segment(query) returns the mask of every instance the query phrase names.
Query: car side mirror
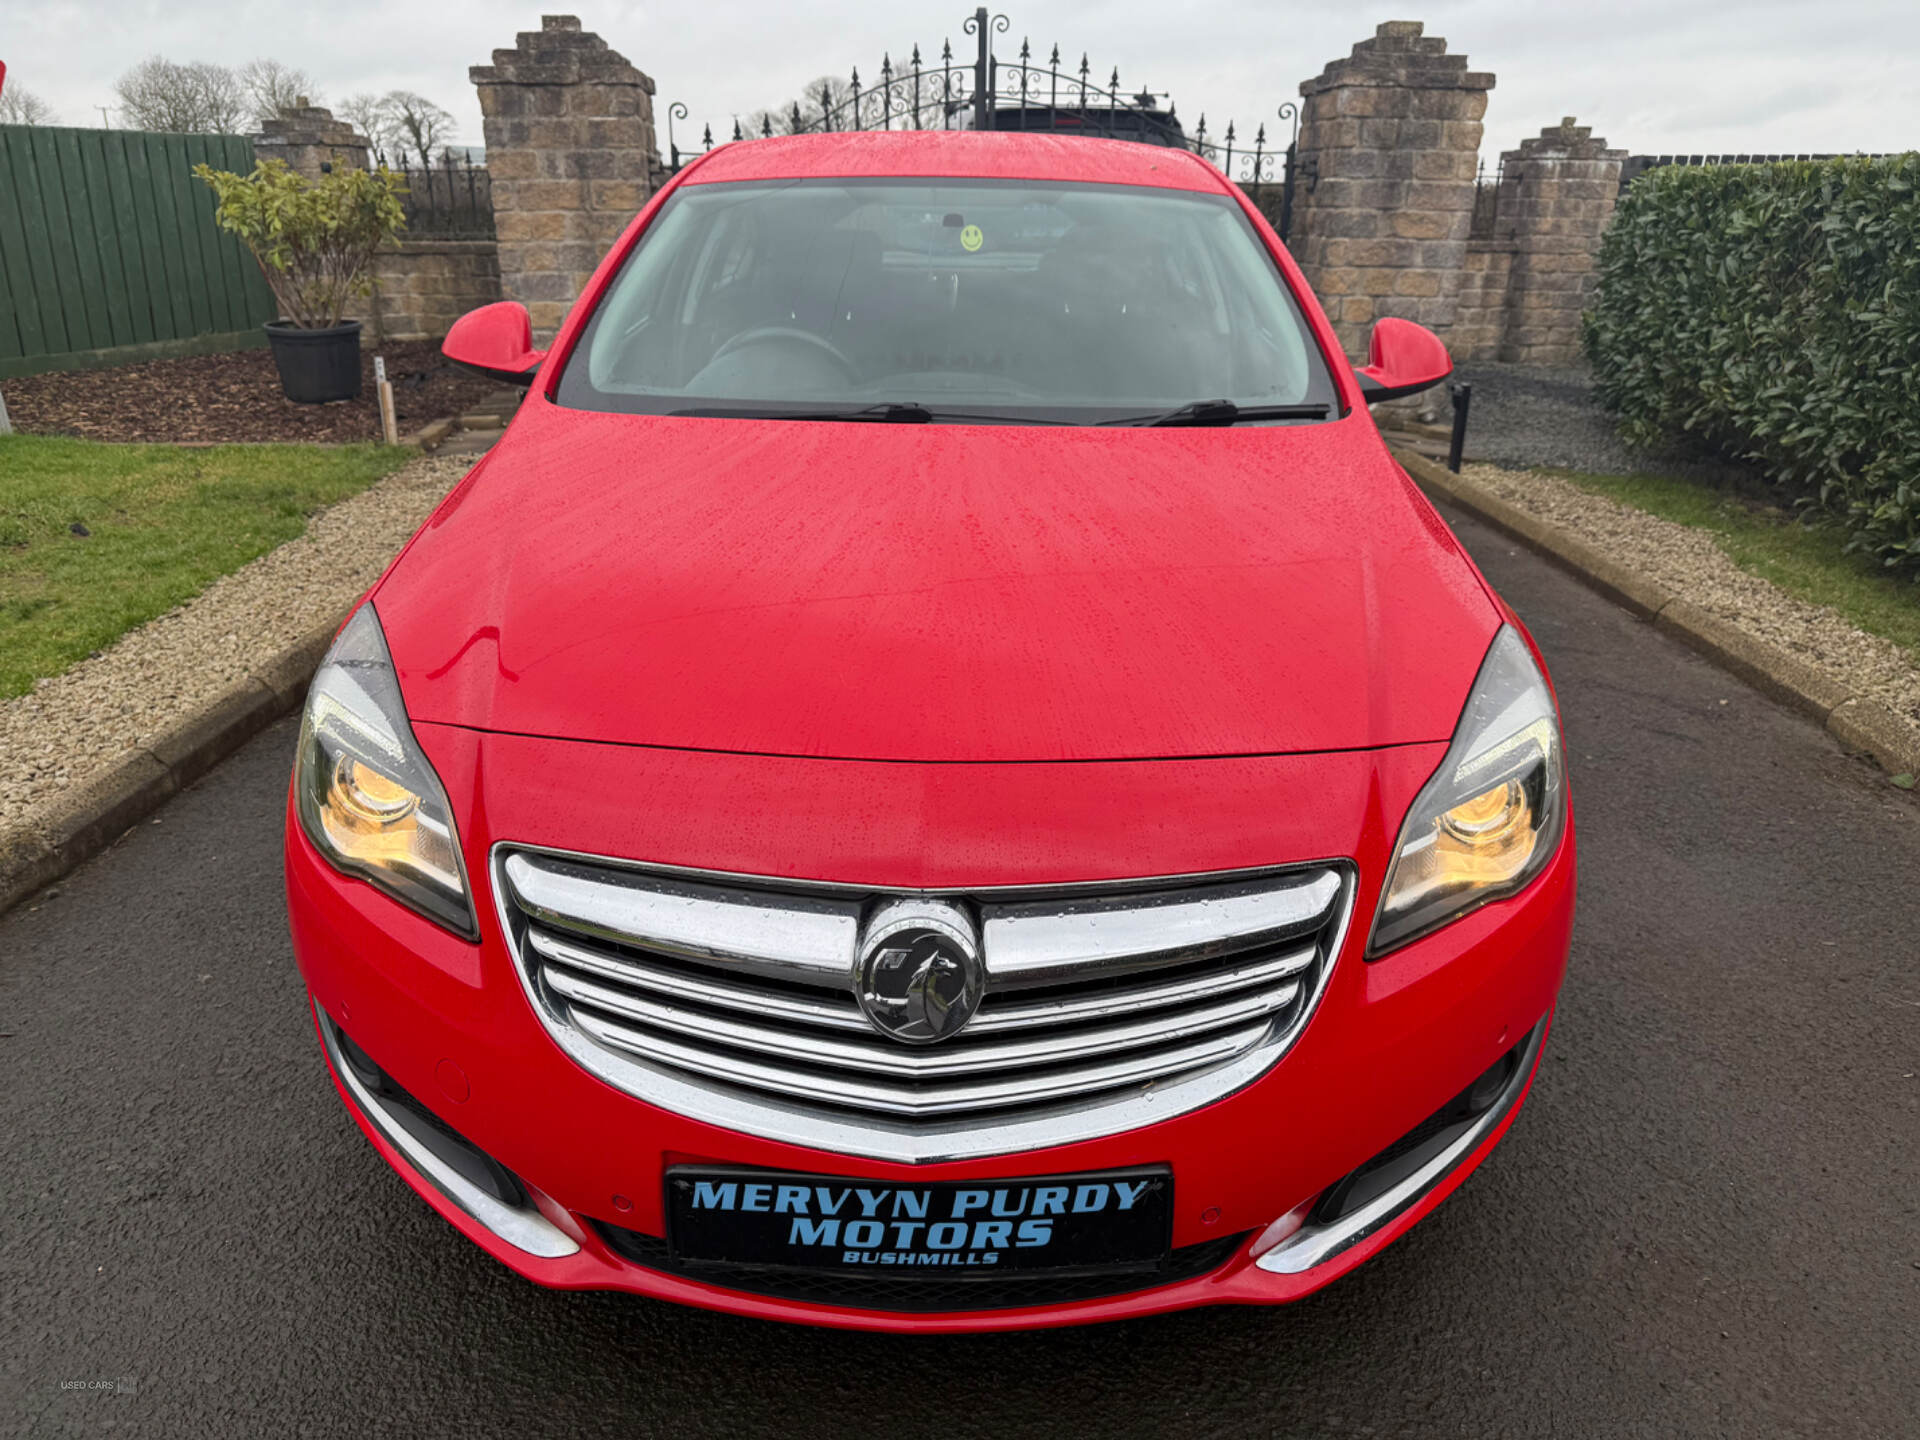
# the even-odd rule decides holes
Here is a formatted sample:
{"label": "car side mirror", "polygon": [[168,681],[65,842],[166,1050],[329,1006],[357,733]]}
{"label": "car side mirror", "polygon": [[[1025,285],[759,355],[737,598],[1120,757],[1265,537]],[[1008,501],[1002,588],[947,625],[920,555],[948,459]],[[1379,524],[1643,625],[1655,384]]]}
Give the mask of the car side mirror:
{"label": "car side mirror", "polygon": [[504,383],[523,387],[531,384],[548,351],[533,347],[529,313],[523,304],[512,301],[503,301],[483,306],[460,317],[450,329],[441,347],[444,356],[466,369]]}
{"label": "car side mirror", "polygon": [[1417,394],[1445,380],[1452,373],[1452,360],[1443,342],[1427,328],[1397,317],[1385,317],[1374,323],[1369,342],[1369,364],[1355,368],[1365,402],[1371,404]]}

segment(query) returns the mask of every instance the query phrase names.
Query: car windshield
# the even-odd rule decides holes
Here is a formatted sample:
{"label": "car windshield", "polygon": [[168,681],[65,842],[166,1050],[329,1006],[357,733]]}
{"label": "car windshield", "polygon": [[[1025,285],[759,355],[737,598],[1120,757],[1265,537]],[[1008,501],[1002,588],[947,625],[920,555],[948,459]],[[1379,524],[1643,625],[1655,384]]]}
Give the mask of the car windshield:
{"label": "car windshield", "polygon": [[609,287],[566,366],[555,397],[570,408],[661,414],[848,414],[864,418],[1142,424],[1199,400],[1212,418],[1295,421],[1331,412],[1334,384],[1283,278],[1241,210],[1229,197],[1147,187],[943,180],[813,180],[684,186],[670,198]]}

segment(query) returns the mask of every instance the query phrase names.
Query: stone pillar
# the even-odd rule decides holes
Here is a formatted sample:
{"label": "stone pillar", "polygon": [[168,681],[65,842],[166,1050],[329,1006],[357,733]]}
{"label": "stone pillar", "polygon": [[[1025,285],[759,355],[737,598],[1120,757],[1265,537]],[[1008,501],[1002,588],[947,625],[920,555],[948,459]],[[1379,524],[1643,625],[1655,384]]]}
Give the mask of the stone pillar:
{"label": "stone pillar", "polygon": [[578,17],[549,15],[538,32],[520,32],[515,48],[493,51],[493,65],[471,67],[470,78],[478,89],[495,216],[502,294],[527,304],[537,339],[550,338],[596,265],[651,194],[651,173],[657,161],[652,106],[654,82],[594,34],[582,31]]}
{"label": "stone pillar", "polygon": [[294,106],[280,109],[275,117],[263,121],[261,133],[253,137],[256,159],[278,158],[285,161],[290,169],[310,180],[317,180],[326,165],[365,169],[369,166],[370,139],[357,133],[350,123],[335,118],[329,109],[311,105],[305,97],[300,97]]}
{"label": "stone pillar", "polygon": [[1325,306],[1345,349],[1354,359],[1364,359],[1370,325],[1379,316],[1398,316],[1425,325],[1446,339],[1454,318],[1471,225],[1478,151],[1492,74],[1469,71],[1466,56],[1448,54],[1445,39],[1424,37],[1422,22],[1381,23],[1374,35],[1300,87],[1303,99],[1291,249]]}
{"label": "stone pillar", "polygon": [[1614,213],[1625,154],[1568,117],[1503,155],[1498,234],[1513,247],[1499,360],[1540,366],[1566,366],[1580,360],[1580,317],[1591,297],[1601,236]]}

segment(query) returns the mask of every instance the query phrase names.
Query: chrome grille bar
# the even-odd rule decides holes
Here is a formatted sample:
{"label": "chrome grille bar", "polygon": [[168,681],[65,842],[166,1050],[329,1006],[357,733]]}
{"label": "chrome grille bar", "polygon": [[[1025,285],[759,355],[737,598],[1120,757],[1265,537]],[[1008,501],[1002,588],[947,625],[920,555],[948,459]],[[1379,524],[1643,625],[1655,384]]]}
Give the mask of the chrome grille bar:
{"label": "chrome grille bar", "polygon": [[573,932],[640,945],[665,955],[713,963],[775,979],[830,978],[844,984],[850,976],[861,910],[858,902],[783,895],[776,906],[749,892],[649,876],[644,884],[616,884],[586,868],[513,854],[504,862],[505,875],[521,908],[539,922]]}
{"label": "chrome grille bar", "polygon": [[502,845],[492,868],[498,905],[520,978],[542,1023],[571,1058],[613,1085],[696,1119],[781,1140],[913,1163],[1071,1142],[1159,1120],[1231,1094],[1270,1067],[1296,1039],[1324,988],[1345,934],[1353,892],[1351,866],[1338,862],[1282,870],[1015,891],[919,892],[977,935],[985,990],[967,1028],[933,1045],[904,1044],[873,1028],[856,1001],[854,976],[864,923],[880,925],[903,892],[680,871]]}
{"label": "chrome grille bar", "polygon": [[1271,1014],[1291,1003],[1299,988],[1294,985],[1234,997],[1207,1007],[1122,1024],[978,1045],[957,1043],[911,1049],[879,1039],[867,1042],[741,1021],[611,990],[555,968],[543,971],[546,982],[567,999],[692,1040],[741,1049],[789,1063],[850,1069],[908,1079],[927,1079],[1069,1063],[1114,1052],[1176,1041]]}
{"label": "chrome grille bar", "polygon": [[866,1108],[905,1116],[938,1115],[994,1109],[1077,1095],[1087,1091],[1149,1081],[1228,1059],[1256,1043],[1265,1026],[1255,1025],[1166,1052],[1138,1054],[1072,1072],[1032,1074],[919,1089],[787,1066],[682,1043],[653,1033],[611,1024],[585,1012],[574,1012],[580,1027],[604,1043],[722,1080],[837,1105],[856,1103]]}
{"label": "chrome grille bar", "polygon": [[[525,943],[545,961],[631,987],[687,1001],[870,1036],[874,1032],[848,995],[836,1000],[755,988],[705,974],[692,976],[571,941],[536,928],[529,930]],[[1309,946],[1227,969],[1189,977],[1066,998],[1010,1001],[981,1011],[968,1028],[968,1036],[1109,1019],[1141,1011],[1194,1003],[1298,975],[1313,964],[1318,948]]]}
{"label": "chrome grille bar", "polygon": [[1066,903],[1042,901],[983,906],[983,944],[993,985],[1005,988],[1132,972],[1217,957],[1290,938],[1317,927],[1341,889],[1337,874],[1325,870],[1276,885],[1272,882],[1127,896],[1097,896]]}
{"label": "chrome grille bar", "polygon": [[725,979],[684,973],[588,948],[537,929],[530,929],[526,943],[546,960],[642,990],[739,1011],[871,1035],[872,1030],[855,1005],[850,992],[843,995],[840,1003],[741,985]]}
{"label": "chrome grille bar", "polygon": [[1103,1019],[1144,1010],[1191,1003],[1299,975],[1313,964],[1318,953],[1317,945],[1312,944],[1268,958],[1178,979],[1060,999],[1020,1000],[982,1009],[967,1029],[967,1035]]}

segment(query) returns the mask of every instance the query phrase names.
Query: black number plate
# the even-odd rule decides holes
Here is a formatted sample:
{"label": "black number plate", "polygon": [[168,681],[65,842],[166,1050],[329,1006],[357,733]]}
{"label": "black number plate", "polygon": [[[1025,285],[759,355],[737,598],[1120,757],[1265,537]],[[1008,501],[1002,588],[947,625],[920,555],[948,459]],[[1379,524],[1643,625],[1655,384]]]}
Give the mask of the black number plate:
{"label": "black number plate", "polygon": [[666,1210],[669,1245],[678,1261],[854,1271],[872,1274],[986,1278],[1011,1271],[1153,1268],[1170,1252],[1173,1177],[1165,1167],[1006,1180],[901,1183],[759,1170],[677,1167],[666,1172]]}

